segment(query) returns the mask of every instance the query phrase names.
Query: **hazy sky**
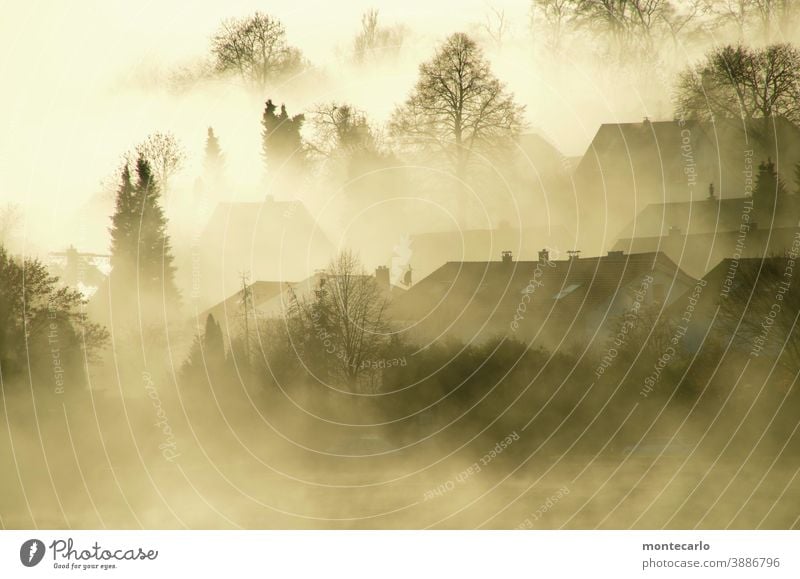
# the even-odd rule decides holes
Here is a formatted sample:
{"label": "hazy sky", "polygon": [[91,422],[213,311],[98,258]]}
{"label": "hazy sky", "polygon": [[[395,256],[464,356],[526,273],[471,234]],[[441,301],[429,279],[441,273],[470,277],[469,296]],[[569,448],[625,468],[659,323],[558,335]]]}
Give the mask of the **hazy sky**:
{"label": "hazy sky", "polygon": [[[283,20],[291,43],[300,47],[311,61],[320,65],[337,58],[333,49],[347,44],[358,29],[361,12],[377,5],[384,23],[403,22],[422,35],[441,36],[484,18],[489,5],[481,0],[460,0],[456,11],[453,4],[418,0],[379,3],[360,0],[337,3],[321,0],[260,2],[243,0],[221,2],[86,0],[59,2],[17,0],[0,3],[0,76],[4,90],[0,92],[0,105],[4,111],[0,144],[0,195],[17,199],[94,187],[126,147],[138,141],[149,128],[169,128],[169,124],[180,125],[181,107],[156,102],[161,95],[134,93],[120,89],[139,69],[171,66],[207,52],[209,38],[222,19],[262,10]],[[526,14],[527,2],[495,2],[491,5],[506,8],[507,13]]]}
{"label": "hazy sky", "polygon": [[[181,177],[187,184],[198,175],[206,127],[215,126],[233,173],[243,175],[258,166],[259,116],[265,97],[248,96],[234,86],[221,86],[177,95],[157,86],[140,83],[152,71],[168,71],[208,53],[209,39],[223,19],[263,10],[284,22],[290,43],[301,48],[308,59],[327,73],[330,83],[319,92],[290,104],[290,112],[331,99],[347,100],[368,111],[376,121],[383,121],[393,106],[405,98],[416,77],[418,62],[429,57],[436,43],[455,30],[474,31],[494,9],[505,11],[509,40],[501,55],[491,54],[495,70],[528,109],[531,128],[547,135],[567,156],[582,153],[600,123],[619,119],[615,106],[636,112],[624,120],[640,119],[638,95],[625,91],[625,101],[600,94],[586,79],[586,71],[561,67],[544,80],[530,53],[527,0],[378,1],[358,0],[345,2],[282,0],[267,2],[240,0],[221,2],[86,0],[51,2],[29,0],[0,1],[0,76],[4,90],[0,91],[0,201],[14,200],[37,212],[38,227],[53,231],[53,223],[41,219],[44,210],[57,220],[77,208],[100,190],[99,182],[112,173],[122,154],[154,130],[173,131],[187,147],[190,162]],[[374,6],[384,24],[404,23],[411,31],[402,62],[391,68],[358,75],[337,64],[359,28],[361,13]],[[565,89],[577,81],[580,90]]]}

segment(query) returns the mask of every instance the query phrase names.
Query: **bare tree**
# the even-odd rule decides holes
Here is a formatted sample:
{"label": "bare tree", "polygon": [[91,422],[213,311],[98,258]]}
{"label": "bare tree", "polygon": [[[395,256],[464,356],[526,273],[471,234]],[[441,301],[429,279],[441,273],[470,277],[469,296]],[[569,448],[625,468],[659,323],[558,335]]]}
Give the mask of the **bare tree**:
{"label": "bare tree", "polygon": [[[390,121],[390,132],[403,144],[429,153],[442,155],[459,182],[465,182],[477,153],[492,154],[504,149],[524,126],[524,107],[516,104],[512,95],[493,74],[481,50],[470,37],[462,33],[451,35],[437,50],[433,58],[419,67],[419,79],[410,97],[395,110]],[[459,190],[459,203],[464,204],[464,192]],[[462,204],[461,213],[464,220],[464,208]]]}
{"label": "bare tree", "polygon": [[379,286],[374,277],[366,274],[358,257],[350,251],[344,251],[332,260],[313,299],[309,301],[298,301],[296,310],[302,319],[301,329],[293,339],[302,343],[310,336],[320,345],[316,350],[322,349],[327,357],[325,366],[331,368],[334,379],[341,380],[354,391],[363,390],[366,376],[381,356],[388,341],[387,304],[387,293]]}
{"label": "bare tree", "polygon": [[507,32],[508,28],[505,11],[490,6],[488,11],[485,15],[484,21],[482,28],[497,47],[501,47],[503,43],[504,37]]}
{"label": "bare tree", "polygon": [[705,12],[711,17],[715,24],[731,27],[736,31],[737,37],[740,41],[744,39],[746,30],[751,17],[751,8],[753,0],[703,0],[704,4]]}
{"label": "bare tree", "polygon": [[[172,133],[157,132],[150,135],[140,144],[136,148],[136,156],[146,159],[151,167],[164,195],[168,193],[170,180],[183,166],[186,156],[183,148]],[[132,157],[128,154],[127,160]]]}
{"label": "bare tree", "polygon": [[378,25],[378,10],[372,9],[362,14],[361,21],[361,29],[353,41],[353,56],[356,63],[361,64],[371,58],[377,60],[397,54],[402,46],[407,31],[405,27],[397,25],[389,27]]}
{"label": "bare tree", "polygon": [[249,17],[224,21],[212,39],[212,53],[218,72],[233,72],[239,75],[243,80],[259,89],[263,89],[271,82],[297,72],[303,68],[303,59],[299,50],[288,45],[283,24],[276,18],[257,12]]}
{"label": "bare tree", "polygon": [[556,53],[561,47],[563,39],[574,22],[578,4],[578,0],[531,0],[530,13],[530,29],[536,37],[540,28],[544,30],[545,46]]}
{"label": "bare tree", "polygon": [[780,38],[785,38],[788,32],[793,32],[797,23],[797,18],[800,8],[796,0],[752,0],[752,4],[757,17],[759,27],[759,31],[765,41],[772,42]]}
{"label": "bare tree", "polygon": [[712,50],[703,62],[681,73],[678,80],[675,98],[678,113],[688,118],[710,119],[716,116],[734,118],[756,118],[769,119],[776,116],[782,116],[794,122],[800,121],[800,51],[788,44],[774,44],[764,48],[754,49],[740,45],[734,46],[730,45]]}
{"label": "bare tree", "polygon": [[311,124],[315,133],[315,137],[309,145],[316,152],[328,158],[333,157],[341,153],[349,153],[361,150],[375,150],[377,146],[376,134],[370,126],[365,113],[350,104],[333,102],[317,105],[311,114]]}

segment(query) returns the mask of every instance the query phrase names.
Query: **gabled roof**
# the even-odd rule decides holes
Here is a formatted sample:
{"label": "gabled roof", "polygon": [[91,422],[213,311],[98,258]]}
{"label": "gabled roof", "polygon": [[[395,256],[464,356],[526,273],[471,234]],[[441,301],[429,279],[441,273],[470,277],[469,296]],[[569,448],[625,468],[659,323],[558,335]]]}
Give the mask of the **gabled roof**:
{"label": "gabled roof", "polygon": [[555,220],[548,224],[545,217],[537,227],[528,226],[522,229],[507,227],[501,227],[494,229],[467,229],[448,231],[422,233],[411,236],[410,255],[409,261],[416,279],[421,279],[436,270],[444,262],[490,261],[502,250],[511,250],[522,260],[536,258],[538,250],[545,246],[553,249],[573,247],[576,241],[575,235],[571,233],[560,223]]}
{"label": "gabled roof", "polygon": [[[244,294],[244,290],[240,290],[222,302],[206,310],[200,314],[200,322],[204,321],[209,314],[213,315],[216,321],[226,326],[233,319],[237,319],[243,315]],[[258,281],[247,286],[250,294],[250,299],[253,306],[258,309],[271,300],[280,295],[285,285],[283,282],[263,281]]]}
{"label": "gabled roof", "polygon": [[[601,125],[575,171],[576,179],[602,186],[598,179],[601,175],[606,184],[626,184],[635,189],[648,202],[688,200],[693,193],[695,198],[705,195],[709,183],[714,183],[721,198],[743,196],[746,192],[743,186],[746,155],[752,159],[754,172],[760,162],[768,157],[776,158],[778,172],[786,182],[792,182],[794,167],[800,159],[800,129],[785,118],[769,119],[766,125],[762,119],[751,119],[747,121],[723,119],[713,122],[690,120],[647,121],[634,123],[618,123]],[[619,194],[610,187],[609,195]],[[777,143],[777,154],[772,148]]]}
{"label": "gabled roof", "polygon": [[496,309],[504,310],[510,319],[526,293],[527,311],[532,311],[537,304],[548,310],[557,301],[562,304],[581,306],[600,306],[607,304],[621,293],[628,295],[639,287],[644,277],[659,271],[676,280],[681,288],[696,281],[687,275],[662,253],[653,253],[625,255],[620,253],[601,257],[557,261],[499,262],[449,262],[415,285],[392,306],[393,317],[402,320],[419,319],[439,308],[457,312],[472,308],[487,314]]}
{"label": "gabled roof", "polygon": [[691,276],[702,277],[724,259],[737,255],[743,258],[759,258],[782,254],[793,246],[796,234],[800,231],[799,226],[769,228],[767,223],[758,222],[756,228],[752,224],[742,230],[720,231],[712,231],[704,233],[694,233],[687,235],[677,232],[663,236],[640,237],[619,239],[614,246],[615,250],[630,252],[645,252],[662,251]]}
{"label": "gabled roof", "polygon": [[333,252],[333,246],[304,205],[298,201],[277,201],[270,198],[263,202],[235,202],[218,204],[198,241],[201,262],[199,272],[202,278],[201,288],[205,299],[215,302],[240,286],[239,280],[242,272],[247,272],[252,279],[270,279],[279,280],[302,279],[328,264]]}
{"label": "gabled roof", "polygon": [[[328,279],[330,275],[319,270],[309,277],[297,282],[258,281],[248,286],[250,294],[251,306],[259,318],[275,318],[285,316],[294,300],[302,300],[311,299],[314,291],[318,289],[323,278]],[[199,315],[199,321],[203,322],[209,314],[213,315],[216,321],[224,327],[229,327],[239,322],[244,314],[244,290],[240,290],[222,302],[206,310]],[[393,300],[407,291],[397,286],[392,285],[388,294]],[[371,275],[365,274],[359,277],[374,279]]]}
{"label": "gabled roof", "polygon": [[796,226],[800,217],[800,196],[789,194],[780,198],[777,211],[773,211],[772,207],[766,208],[753,204],[753,197],[744,197],[724,199],[707,199],[690,202],[677,202],[649,205],[638,214],[634,220],[620,232],[619,238],[657,237],[669,234],[671,230],[685,234],[695,234],[738,231],[741,225],[754,221],[760,228],[792,227]]}

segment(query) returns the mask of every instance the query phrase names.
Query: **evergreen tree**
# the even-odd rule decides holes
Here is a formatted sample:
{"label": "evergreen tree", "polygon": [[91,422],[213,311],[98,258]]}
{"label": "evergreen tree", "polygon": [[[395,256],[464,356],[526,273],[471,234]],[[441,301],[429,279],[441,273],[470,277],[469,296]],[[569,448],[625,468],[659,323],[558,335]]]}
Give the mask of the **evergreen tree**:
{"label": "evergreen tree", "polygon": [[132,271],[135,260],[136,230],[137,214],[135,204],[136,191],[132,182],[129,168],[126,162],[121,175],[121,182],[117,191],[115,211],[111,219],[112,225],[110,229],[111,241],[111,265],[115,276],[128,278]]}
{"label": "evergreen tree", "polygon": [[223,378],[226,361],[222,330],[220,325],[210,313],[206,318],[204,334],[196,335],[188,356],[181,371],[186,379],[196,380],[208,373],[213,380]]}
{"label": "evergreen tree", "polygon": [[137,234],[137,258],[139,290],[155,295],[163,295],[165,300],[176,301],[178,294],[174,279],[175,270],[169,237],[167,233],[167,222],[160,204],[160,192],[148,161],[139,156],[136,166],[137,179],[136,188],[136,203],[139,216]]}
{"label": "evergreen tree", "polygon": [[207,138],[205,147],[204,170],[205,181],[215,186],[219,186],[224,178],[225,155],[222,151],[217,137],[214,132],[213,128],[209,127],[207,131]]}
{"label": "evergreen tree", "polygon": [[276,114],[277,107],[271,100],[267,100],[262,118],[262,153],[267,172],[273,179],[291,175],[303,169],[305,165],[306,156],[300,132],[306,117],[302,114],[289,117],[285,105],[281,105],[279,114]]}
{"label": "evergreen tree", "polygon": [[203,337],[205,353],[209,363],[215,367],[220,367],[225,360],[225,350],[222,331],[220,325],[215,319],[211,313],[206,318],[205,332]]}
{"label": "evergreen tree", "polygon": [[758,210],[763,211],[772,212],[776,203],[776,198],[779,200],[785,196],[786,192],[786,188],[783,182],[778,175],[774,163],[768,158],[767,161],[760,163],[753,194],[754,207]]}
{"label": "evergreen tree", "polygon": [[110,232],[112,240],[111,247],[112,281],[115,287],[114,292],[120,304],[125,304],[130,296],[130,291],[136,291],[137,296],[146,300],[164,300],[173,305],[177,302],[178,294],[174,279],[175,270],[169,237],[167,233],[167,222],[160,204],[160,193],[148,162],[141,155],[136,162],[136,183],[132,182],[130,170],[126,165],[123,170]]}

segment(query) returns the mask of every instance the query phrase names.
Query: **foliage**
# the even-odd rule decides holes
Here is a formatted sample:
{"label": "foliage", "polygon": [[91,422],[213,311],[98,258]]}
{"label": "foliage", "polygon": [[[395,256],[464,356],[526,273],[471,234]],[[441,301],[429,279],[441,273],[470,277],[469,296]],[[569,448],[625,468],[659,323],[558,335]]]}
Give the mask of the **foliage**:
{"label": "foliage", "polygon": [[117,194],[115,211],[112,216],[111,239],[111,276],[116,288],[124,294],[118,298],[123,302],[131,297],[131,293],[135,288],[137,298],[160,298],[173,305],[178,301],[178,293],[174,280],[175,270],[169,237],[167,233],[167,222],[160,204],[160,191],[147,160],[140,156],[136,163],[136,184],[132,182],[130,171],[127,166],[123,168],[121,181]]}
{"label": "foliage", "polygon": [[0,369],[6,378],[28,366],[50,365],[53,358],[53,349],[57,348],[59,358],[67,358],[69,354],[84,354],[90,359],[108,341],[108,332],[101,326],[90,322],[84,310],[85,301],[79,292],[60,283],[58,279],[48,273],[46,267],[38,260],[27,258],[20,260],[11,257],[4,247],[0,246]]}
{"label": "foliage", "polygon": [[301,130],[305,121],[305,116],[300,114],[290,117],[287,112],[285,105],[281,105],[280,112],[276,114],[277,107],[272,100],[267,100],[262,117],[262,155],[268,172],[274,176],[289,175],[304,168],[306,164],[306,154],[301,135]]}

